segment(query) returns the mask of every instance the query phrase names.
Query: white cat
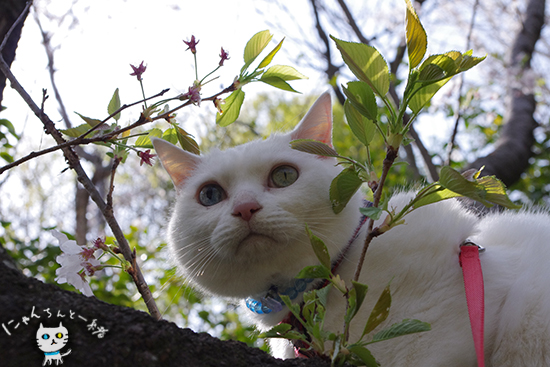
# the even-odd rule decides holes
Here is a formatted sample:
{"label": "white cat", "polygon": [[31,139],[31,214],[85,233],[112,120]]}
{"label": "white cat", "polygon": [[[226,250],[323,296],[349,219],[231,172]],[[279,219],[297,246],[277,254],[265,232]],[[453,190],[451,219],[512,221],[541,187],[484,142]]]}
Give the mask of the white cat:
{"label": "white cat", "polygon": [[[313,139],[331,144],[332,120],[330,96],[328,92],[320,97],[293,132],[283,135],[274,135],[263,141],[255,141],[224,151],[215,150],[204,156],[193,155],[159,139],[153,141],[158,156],[174,182],[178,195],[168,229],[170,249],[186,279],[199,289],[214,295],[240,300],[257,312],[248,312],[263,331],[279,323],[289,312],[271,299],[275,288],[294,294],[295,302],[301,302],[301,291],[315,283],[294,282],[293,278],[303,267],[318,264],[304,228],[306,223],[314,234],[325,242],[333,260],[342,252],[357,226],[362,198],[357,194],[340,214],[333,214],[328,192],[331,181],[341,171],[333,158],[324,158],[290,149],[289,142],[295,139]],[[418,209],[406,217],[406,223],[375,239],[368,250],[360,281],[370,286],[367,298],[351,329],[351,341],[361,334],[371,310],[385,286],[391,281],[392,303],[389,317],[377,330],[407,318],[418,319],[431,324],[432,331],[406,336],[368,346],[382,366],[476,366],[476,358],[465,297],[462,272],[458,261],[459,245],[468,239],[487,249],[480,255],[485,281],[485,357],[487,366],[550,366],[550,218],[547,214],[527,212],[508,212],[479,217],[467,210],[457,200],[448,200]],[[364,228],[346,253],[337,271],[344,280],[352,280],[365,235]],[[339,293],[329,299],[325,329],[337,331],[342,329],[345,302]],[[277,340],[272,344],[275,357],[294,357],[294,350],[290,342]],[[402,207],[412,197],[412,193],[401,193],[390,200],[390,207]]]}
{"label": "white cat", "polygon": [[52,362],[55,362],[55,365],[59,365],[63,363],[63,358],[72,352],[70,349],[64,353],[59,352],[68,343],[68,330],[60,323],[59,327],[44,327],[41,323],[36,335],[36,340],[39,348],[45,355],[43,366],[47,365],[52,365]]}

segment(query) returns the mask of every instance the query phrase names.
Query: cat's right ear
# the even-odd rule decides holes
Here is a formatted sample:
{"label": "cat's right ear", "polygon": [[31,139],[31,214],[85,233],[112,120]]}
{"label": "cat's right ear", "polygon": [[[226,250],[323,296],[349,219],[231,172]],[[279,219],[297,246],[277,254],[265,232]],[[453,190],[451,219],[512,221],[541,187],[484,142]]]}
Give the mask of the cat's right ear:
{"label": "cat's right ear", "polygon": [[183,185],[187,178],[191,176],[192,172],[200,161],[200,157],[191,153],[187,152],[168,142],[162,139],[156,138],[151,138],[152,143],[164,169],[168,172],[174,184],[177,188]]}
{"label": "cat's right ear", "polygon": [[298,139],[310,139],[320,141],[332,147],[332,109],[330,92],[327,91],[320,96],[312,106],[303,119],[291,133],[291,137],[293,140]]}

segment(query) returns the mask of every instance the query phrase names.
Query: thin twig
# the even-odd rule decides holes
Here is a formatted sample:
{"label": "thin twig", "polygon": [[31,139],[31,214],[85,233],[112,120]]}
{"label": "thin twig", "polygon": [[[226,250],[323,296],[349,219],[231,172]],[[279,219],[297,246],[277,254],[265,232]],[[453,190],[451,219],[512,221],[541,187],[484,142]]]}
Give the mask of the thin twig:
{"label": "thin twig", "polygon": [[[37,152],[32,152],[26,156],[4,166],[0,167],[0,174],[27,161],[40,156],[46,154],[62,149],[66,147],[81,145],[85,145],[97,142],[105,142],[112,139],[116,135],[120,134],[127,130],[130,130],[149,122],[141,117],[137,122],[119,130],[93,138],[86,139],[85,137],[90,131],[74,139],[42,150]],[[101,122],[103,123],[125,109],[143,102],[143,100],[141,100],[130,104],[122,106],[108,117]],[[170,89],[165,89],[159,93],[146,99],[151,99],[159,97],[166,93]],[[91,129],[95,130],[99,124]],[[156,120],[157,118],[151,119]]]}
{"label": "thin twig", "polygon": [[[386,178],[395,160],[398,156],[398,148],[394,148],[388,145],[386,153],[386,156],[383,162],[383,167],[381,176],[373,198],[373,206],[378,208],[380,201]],[[378,228],[374,228],[374,221],[371,217],[368,222],[367,234],[360,257],[359,259],[354,277],[354,281],[358,281],[368,248],[372,240],[380,234]]]}
{"label": "thin twig", "polygon": [[121,162],[121,158],[117,156],[115,156],[113,160],[112,166],[111,169],[111,175],[108,194],[107,195],[107,210],[113,211],[113,201],[112,197],[114,189],[114,180],[117,168]]}
{"label": "thin twig", "polygon": [[[107,205],[86,173],[80,163],[79,158],[69,145],[62,148],[64,156],[70,166],[76,173],[79,181],[89,193],[92,199],[101,211],[113,233],[126,260],[132,263],[135,263],[131,250],[122,230],[112,212],[108,210]],[[64,144],[65,140],[61,134],[56,128],[53,122],[36,104],[14,76],[1,54],[0,55],[0,69],[11,83],[12,87],[20,94],[29,107],[42,122],[47,133],[53,137],[57,144]],[[136,263],[132,270],[131,274],[138,289],[143,298],[150,313],[156,319],[160,319],[161,315],[138,265]]]}
{"label": "thin twig", "polygon": [[[447,149],[447,156],[444,164],[448,166],[451,164],[451,156],[453,151],[455,147],[456,136],[458,132],[459,123],[462,118],[463,113],[461,105],[463,86],[464,88],[464,72],[460,76],[460,80],[458,90],[458,105],[456,110],[454,127]],[[466,42],[466,50],[470,49],[471,39],[475,23],[475,18],[477,13],[477,9],[479,4],[479,0],[476,0],[473,7],[471,21],[470,19],[469,29]]]}

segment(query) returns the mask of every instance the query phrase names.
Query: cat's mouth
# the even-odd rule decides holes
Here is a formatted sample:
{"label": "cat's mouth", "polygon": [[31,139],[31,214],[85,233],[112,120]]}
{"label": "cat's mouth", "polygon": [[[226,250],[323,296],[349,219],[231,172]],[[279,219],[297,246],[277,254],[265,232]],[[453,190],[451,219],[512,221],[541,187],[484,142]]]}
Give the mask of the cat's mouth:
{"label": "cat's mouth", "polygon": [[272,244],[276,241],[271,237],[261,233],[251,231],[248,235],[243,238],[238,244],[235,250],[235,253],[240,255],[242,254],[246,254],[249,252],[254,252],[264,250],[266,245]]}

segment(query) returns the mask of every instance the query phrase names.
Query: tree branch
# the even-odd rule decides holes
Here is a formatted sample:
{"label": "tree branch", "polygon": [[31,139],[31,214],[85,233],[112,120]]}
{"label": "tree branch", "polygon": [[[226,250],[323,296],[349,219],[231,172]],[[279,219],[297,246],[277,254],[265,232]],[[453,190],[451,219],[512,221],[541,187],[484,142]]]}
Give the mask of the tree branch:
{"label": "tree branch", "polygon": [[310,0],[313,9],[316,25],[317,32],[325,47],[325,51],[322,55],[327,62],[327,67],[325,71],[330,84],[332,86],[335,93],[340,104],[343,105],[345,101],[345,97],[338,86],[338,85],[333,79],[340,68],[332,64],[330,42],[328,37],[321,24],[321,23],[317,6],[317,0]]}
{"label": "tree branch", "polygon": [[343,0],[338,0],[338,2],[347,18],[348,22],[348,23],[360,41],[360,42],[368,45],[370,41],[363,35],[351,13],[345,1]]}

